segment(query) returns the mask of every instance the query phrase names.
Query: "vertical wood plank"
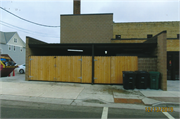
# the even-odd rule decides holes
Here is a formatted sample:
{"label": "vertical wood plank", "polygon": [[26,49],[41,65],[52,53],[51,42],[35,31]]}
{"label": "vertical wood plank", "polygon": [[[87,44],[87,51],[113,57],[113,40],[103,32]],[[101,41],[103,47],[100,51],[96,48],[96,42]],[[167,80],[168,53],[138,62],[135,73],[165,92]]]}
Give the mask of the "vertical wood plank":
{"label": "vertical wood plank", "polygon": [[116,65],[116,57],[115,56],[111,56],[111,83],[115,83],[116,81],[116,72],[117,74],[116,70],[117,66]]}
{"label": "vertical wood plank", "polygon": [[38,80],[43,80],[42,77],[43,79],[42,74],[43,76],[42,71],[42,67],[43,63],[41,62],[42,60],[42,56],[38,56],[37,59],[38,64],[37,68],[38,66],[36,74],[37,73],[38,74],[37,77]]}
{"label": "vertical wood plank", "polygon": [[29,79],[27,80],[31,80],[32,79],[28,76],[31,76],[31,60],[29,60],[33,57],[31,56],[27,57],[29,58],[28,61],[29,59],[28,64],[29,62],[28,70],[27,74],[28,72],[27,77],[29,77],[25,80]]}
{"label": "vertical wood plank", "polygon": [[96,79],[95,79],[95,83],[100,83],[109,84],[110,82],[110,76],[111,78],[110,73],[110,68],[111,70],[110,63],[110,57],[98,57],[100,56],[94,58],[98,60],[96,61],[95,62],[95,78],[98,78]]}
{"label": "vertical wood plank", "polygon": [[50,76],[50,71],[51,73],[50,68],[50,64],[51,66],[50,61],[51,63],[50,58],[50,56],[47,56],[46,59],[46,63],[47,67],[46,71],[47,75],[47,81],[50,81],[51,77]]}
{"label": "vertical wood plank", "polygon": [[99,77],[101,77],[98,75],[102,75],[99,73],[101,73],[99,68],[100,62],[100,58],[96,56],[96,57],[93,58],[96,60],[98,60],[94,62],[94,78],[97,78],[95,79],[94,79],[94,83],[99,83],[100,81]]}
{"label": "vertical wood plank", "polygon": [[56,56],[48,56],[50,66],[49,64],[49,81],[55,81],[55,58],[54,57]]}
{"label": "vertical wood plank", "polygon": [[48,73],[47,68],[48,64],[47,66],[46,56],[42,56],[42,60],[41,61],[43,65],[42,66],[42,80],[47,81],[48,80],[47,77],[47,71]]}
{"label": "vertical wood plank", "polygon": [[68,73],[70,76],[69,80],[67,81],[70,82],[75,82],[74,75],[75,75],[74,68],[75,64],[74,63],[74,59],[76,59],[72,56],[68,56],[69,59],[70,57],[70,68],[68,72]]}
{"label": "vertical wood plank", "polygon": [[62,56],[61,59],[62,57],[62,63],[61,61],[62,65],[62,69],[64,70],[61,70],[63,75],[62,76],[62,80],[63,82],[67,81],[67,68],[66,64],[67,66],[66,61],[66,56]]}
{"label": "vertical wood plank", "polygon": [[34,80],[38,80],[38,57],[36,56],[32,56],[31,65],[31,74],[32,78],[30,79]]}
{"label": "vertical wood plank", "polygon": [[124,70],[124,57],[119,57],[119,69],[120,69],[119,73],[119,77],[118,78],[120,79],[119,83],[122,84],[123,82],[123,73],[122,73]]}
{"label": "vertical wood plank", "polygon": [[106,58],[105,64],[106,74],[104,75],[106,78],[106,83],[109,84],[110,84],[110,72],[111,74],[110,65],[110,57],[106,57],[105,60]]}
{"label": "vertical wood plank", "polygon": [[73,62],[72,66],[73,64],[73,82],[81,82],[81,79],[78,77],[81,77],[81,64],[82,62],[78,59],[81,59],[81,56],[72,56]]}
{"label": "vertical wood plank", "polygon": [[82,83],[92,83],[92,57],[90,56],[82,56]]}
{"label": "vertical wood plank", "polygon": [[57,81],[62,81],[62,69],[63,71],[62,66],[62,56],[57,56],[56,61],[56,75]]}

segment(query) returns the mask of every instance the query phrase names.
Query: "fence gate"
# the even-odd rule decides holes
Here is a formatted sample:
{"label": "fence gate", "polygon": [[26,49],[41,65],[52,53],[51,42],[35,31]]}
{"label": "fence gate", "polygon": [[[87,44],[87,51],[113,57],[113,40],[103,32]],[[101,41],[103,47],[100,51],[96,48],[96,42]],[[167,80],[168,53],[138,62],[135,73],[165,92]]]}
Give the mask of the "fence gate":
{"label": "fence gate", "polygon": [[82,56],[82,83],[92,83],[92,57],[90,56]]}
{"label": "fence gate", "polygon": [[94,77],[94,83],[99,83],[110,84],[111,80],[110,82],[110,57],[106,57],[99,56],[95,57],[94,74],[95,79]]}
{"label": "fence gate", "polygon": [[114,84],[123,84],[123,76],[122,71],[134,71],[138,70],[138,60],[137,56],[110,56],[112,57],[100,56],[102,57],[98,56],[100,57],[95,57],[95,61],[94,78],[94,83]]}
{"label": "fence gate", "polygon": [[56,81],[69,82],[81,82],[81,56],[57,56],[56,61]]}
{"label": "fence gate", "polygon": [[31,56],[30,59],[29,65],[30,67],[29,72],[29,76],[30,80],[35,80],[52,81],[71,82],[92,83],[92,57],[84,56]]}
{"label": "fence gate", "polygon": [[29,67],[30,65],[29,76],[30,80],[37,80],[50,81],[54,81],[55,79],[55,74],[56,76],[55,69],[55,61],[56,61],[54,56],[31,56],[30,58],[30,62],[28,63],[30,63]]}

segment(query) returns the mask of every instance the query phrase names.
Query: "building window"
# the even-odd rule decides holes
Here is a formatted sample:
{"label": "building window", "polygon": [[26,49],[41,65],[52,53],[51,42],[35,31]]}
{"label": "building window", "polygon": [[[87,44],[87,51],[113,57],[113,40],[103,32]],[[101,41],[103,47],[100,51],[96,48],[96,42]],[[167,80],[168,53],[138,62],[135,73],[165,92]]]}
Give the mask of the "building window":
{"label": "building window", "polygon": [[20,51],[23,52],[23,47],[20,47]]}
{"label": "building window", "polygon": [[8,49],[10,52],[11,50],[11,46],[9,44]]}
{"label": "building window", "polygon": [[14,52],[15,50],[15,45],[14,47]]}
{"label": "building window", "polygon": [[177,34],[177,39],[179,39],[180,38],[180,34]]}
{"label": "building window", "polygon": [[14,42],[17,43],[17,39],[15,38],[14,37]]}
{"label": "building window", "polygon": [[152,38],[154,36],[152,34],[148,34],[147,37],[148,38]]}
{"label": "building window", "polygon": [[116,35],[116,39],[121,39],[121,35]]}

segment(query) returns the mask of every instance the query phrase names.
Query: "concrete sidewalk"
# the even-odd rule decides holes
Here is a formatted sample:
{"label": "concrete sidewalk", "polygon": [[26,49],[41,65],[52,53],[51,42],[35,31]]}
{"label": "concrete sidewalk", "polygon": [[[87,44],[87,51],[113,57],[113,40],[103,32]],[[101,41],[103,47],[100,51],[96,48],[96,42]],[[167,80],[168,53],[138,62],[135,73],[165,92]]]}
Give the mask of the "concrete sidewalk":
{"label": "concrete sidewalk", "polygon": [[148,106],[173,106],[177,112],[179,109],[180,96],[179,87],[179,81],[168,81],[168,91],[145,89],[124,90],[122,85],[103,85],[93,84],[95,85],[87,84],[70,83],[54,82],[29,81],[25,81],[25,74],[21,75],[17,75],[14,77],[8,77],[0,78],[0,100],[13,100],[23,102],[36,102],[56,104],[70,105],[93,106],[99,106],[103,107],[104,106],[120,108],[125,108],[144,109]]}

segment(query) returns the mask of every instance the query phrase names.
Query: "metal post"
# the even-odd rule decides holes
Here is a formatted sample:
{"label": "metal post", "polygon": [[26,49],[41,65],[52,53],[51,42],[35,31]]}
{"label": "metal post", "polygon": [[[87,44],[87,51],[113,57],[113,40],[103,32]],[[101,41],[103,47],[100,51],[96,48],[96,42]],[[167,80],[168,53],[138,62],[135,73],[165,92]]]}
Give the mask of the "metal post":
{"label": "metal post", "polygon": [[94,84],[94,45],[92,45],[92,84]]}

